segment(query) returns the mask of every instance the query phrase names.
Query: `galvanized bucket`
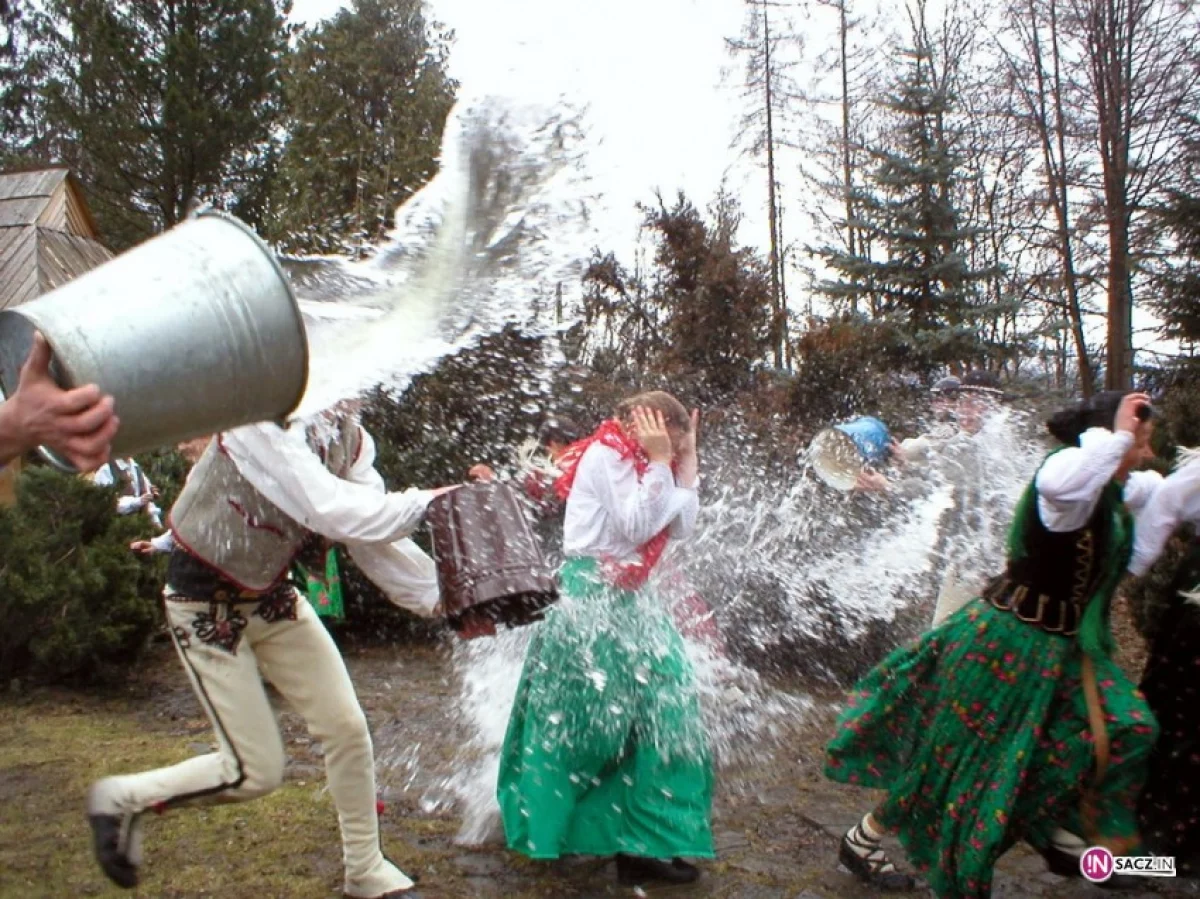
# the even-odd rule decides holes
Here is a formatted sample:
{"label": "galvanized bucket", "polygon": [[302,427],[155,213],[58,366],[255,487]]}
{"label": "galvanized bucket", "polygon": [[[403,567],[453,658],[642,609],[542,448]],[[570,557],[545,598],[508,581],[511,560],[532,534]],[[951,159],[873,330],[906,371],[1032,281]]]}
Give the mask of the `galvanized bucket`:
{"label": "galvanized bucket", "polygon": [[844,491],[852,489],[865,463],[879,463],[886,459],[890,438],[886,425],[877,418],[866,416],[823,430],[814,439],[809,449],[809,458],[815,472],[828,486]]}
{"label": "galvanized bucket", "polygon": [[[307,386],[309,352],[302,316],[286,274],[269,249],[247,225],[224,213],[205,212],[134,248],[34,301],[0,312],[0,389],[13,393],[36,330],[45,336],[53,352],[52,373],[64,389],[94,383],[113,397],[121,424],[111,451],[116,458],[259,421],[283,420],[298,406]],[[75,470],[67,461],[45,447],[41,454],[65,470]]]}

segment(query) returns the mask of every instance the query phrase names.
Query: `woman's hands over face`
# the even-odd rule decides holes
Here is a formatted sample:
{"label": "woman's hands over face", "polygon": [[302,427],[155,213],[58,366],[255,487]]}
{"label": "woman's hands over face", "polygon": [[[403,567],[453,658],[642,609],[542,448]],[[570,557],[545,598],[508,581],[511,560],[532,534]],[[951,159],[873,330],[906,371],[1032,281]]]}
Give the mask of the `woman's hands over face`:
{"label": "woman's hands over face", "polygon": [[673,457],[671,440],[662,412],[644,407],[635,407],[631,413],[635,437],[642,446],[652,462],[661,462],[670,463]]}

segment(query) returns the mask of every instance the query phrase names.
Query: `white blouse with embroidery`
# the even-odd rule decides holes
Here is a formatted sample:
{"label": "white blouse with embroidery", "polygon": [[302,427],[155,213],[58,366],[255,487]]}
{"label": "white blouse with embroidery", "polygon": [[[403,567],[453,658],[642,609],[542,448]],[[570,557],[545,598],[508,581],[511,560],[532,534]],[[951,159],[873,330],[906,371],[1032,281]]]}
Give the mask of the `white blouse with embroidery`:
{"label": "white blouse with embroidery", "polygon": [[665,463],[651,463],[639,482],[634,462],[622,459],[616,449],[597,443],[587,449],[580,460],[565,511],[563,549],[565,557],[580,556],[623,562],[636,561],[638,548],[668,526],[672,537],[685,538],[694,530],[699,507],[697,490],[677,485],[670,466]]}

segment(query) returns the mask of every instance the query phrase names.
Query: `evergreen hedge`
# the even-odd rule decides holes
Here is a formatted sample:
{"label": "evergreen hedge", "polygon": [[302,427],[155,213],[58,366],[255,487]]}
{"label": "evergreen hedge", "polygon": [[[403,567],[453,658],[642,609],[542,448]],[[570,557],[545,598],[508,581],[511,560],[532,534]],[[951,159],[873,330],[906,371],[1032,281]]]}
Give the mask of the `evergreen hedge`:
{"label": "evergreen hedge", "polygon": [[46,468],[29,468],[18,479],[16,504],[0,510],[0,641],[0,684],[21,676],[40,681],[88,684],[118,681],[130,670],[159,620],[158,603],[163,563],[142,561],[129,550],[130,541],[149,536],[154,527],[144,515],[116,516],[116,489],[97,487],[85,478]]}

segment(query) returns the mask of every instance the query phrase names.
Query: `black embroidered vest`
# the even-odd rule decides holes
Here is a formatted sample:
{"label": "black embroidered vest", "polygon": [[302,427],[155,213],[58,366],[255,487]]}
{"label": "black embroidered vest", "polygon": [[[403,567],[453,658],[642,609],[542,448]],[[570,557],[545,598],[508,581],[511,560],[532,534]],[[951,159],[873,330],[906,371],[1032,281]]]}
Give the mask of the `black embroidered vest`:
{"label": "black embroidered vest", "polygon": [[1012,524],[1022,534],[1025,553],[1021,558],[1009,560],[1006,572],[989,583],[982,595],[997,608],[1012,612],[1021,620],[1067,638],[1077,634],[1084,609],[1106,575],[1106,562],[1113,536],[1113,518],[1120,500],[1120,487],[1108,485],[1086,524],[1080,529],[1069,532],[1052,532],[1041,522],[1036,495],[1024,505],[1023,519]]}

